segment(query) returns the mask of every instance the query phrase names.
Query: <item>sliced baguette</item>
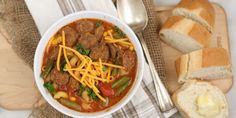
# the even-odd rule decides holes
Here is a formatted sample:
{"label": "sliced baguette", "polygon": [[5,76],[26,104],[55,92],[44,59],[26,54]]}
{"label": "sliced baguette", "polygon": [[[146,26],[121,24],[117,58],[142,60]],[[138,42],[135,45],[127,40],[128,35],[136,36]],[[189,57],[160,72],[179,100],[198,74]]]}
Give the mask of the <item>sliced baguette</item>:
{"label": "sliced baguette", "polygon": [[[179,89],[173,94],[172,99],[175,105],[183,117],[188,118],[227,118],[229,117],[229,113],[228,104],[226,99],[225,96],[220,89],[215,86],[212,85],[207,82],[193,81],[189,81],[186,83]],[[212,96],[213,99],[212,99],[218,107],[219,108],[219,112],[218,112],[212,116],[205,116],[199,113],[199,105],[197,102],[198,97],[201,95],[205,95],[206,94]],[[208,109],[203,109],[206,110],[210,110]],[[207,112],[209,111],[204,111]]]}
{"label": "sliced baguette", "polygon": [[173,15],[182,16],[186,17],[187,18],[191,19],[199,23],[205,27],[209,32],[213,32],[214,25],[215,21],[215,13],[213,7],[209,1],[207,0],[181,0],[181,1],[172,12]]}
{"label": "sliced baguette", "polygon": [[198,79],[208,80],[217,79],[224,79],[228,78],[232,76],[231,65],[228,53],[226,51],[224,48],[204,48],[206,49],[199,50],[183,55],[175,61],[176,70],[178,78],[178,82],[181,83],[185,82],[188,80],[197,78]]}
{"label": "sliced baguette", "polygon": [[173,16],[169,17],[162,27],[162,28],[159,33],[162,40],[166,43],[180,51],[184,53],[187,53],[196,50],[206,47],[208,47],[210,40],[211,34],[202,26],[198,23],[189,19],[185,18],[181,16]]}

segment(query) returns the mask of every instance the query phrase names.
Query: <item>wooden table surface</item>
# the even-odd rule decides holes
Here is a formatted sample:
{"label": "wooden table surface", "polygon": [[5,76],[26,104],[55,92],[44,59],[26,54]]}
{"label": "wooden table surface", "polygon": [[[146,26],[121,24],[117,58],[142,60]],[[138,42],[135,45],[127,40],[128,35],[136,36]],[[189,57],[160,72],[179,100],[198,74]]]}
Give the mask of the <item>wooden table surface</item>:
{"label": "wooden table surface", "polygon": [[[17,78],[18,80],[28,79],[33,77],[32,70],[23,63],[23,61],[19,61],[19,59],[16,54],[15,55],[13,51],[9,51],[8,49],[10,48],[9,45],[5,44],[7,43],[4,38],[0,34],[0,49],[6,51],[0,51],[0,53],[2,58],[0,58],[0,65],[5,67],[9,65],[2,62],[6,61],[10,61],[4,57],[4,52],[5,54],[8,50],[7,54],[12,55],[8,57],[14,58],[16,64],[17,62],[18,66],[12,66],[13,68],[18,69],[24,70],[23,72],[24,74],[17,75],[9,74],[7,77],[6,74],[2,74],[6,76],[3,76],[1,75],[0,78],[1,79],[4,77],[3,79],[8,79]],[[229,27],[229,31],[231,42],[231,49],[232,59],[236,59],[236,49],[235,47],[236,43],[234,40],[236,37],[236,32],[235,34],[236,28],[236,21],[235,23],[236,17],[235,11],[236,9],[235,5],[236,1],[234,0],[227,0],[227,2],[226,2],[223,0],[211,0],[213,1],[221,3],[221,5],[223,5],[226,10],[228,18]],[[0,109],[0,117],[8,118],[17,117],[27,117],[31,110],[10,111],[2,109]],[[235,116],[236,114],[236,109],[233,109],[233,106],[236,106],[236,102],[229,105],[232,107],[230,114],[232,115],[230,116]],[[235,93],[232,91],[230,91],[230,95],[228,95],[229,100],[235,100],[236,96],[236,95],[231,95]],[[8,69],[4,69],[0,68],[0,72],[8,72],[10,71],[14,72],[14,69],[10,69],[7,67]],[[25,85],[32,85],[32,83],[28,83]],[[236,70],[234,68],[234,74],[236,74]],[[236,63],[236,62],[233,62],[235,67]],[[171,0],[169,0],[169,2],[174,2]],[[1,98],[0,100],[0,104],[2,102]],[[33,79],[32,79],[28,81],[33,81]],[[234,89],[236,89],[236,87],[231,88]],[[30,73],[32,74],[27,74],[25,73]],[[17,85],[15,86],[19,86],[21,85]],[[155,0],[157,1],[159,0]]]}
{"label": "wooden table surface", "polygon": [[0,69],[0,104],[2,108],[11,109],[24,109],[31,108],[34,103],[40,98],[37,88],[35,86],[34,82],[34,78],[32,69],[25,64],[17,55],[13,50],[10,45],[5,38],[1,34],[0,36],[0,55],[1,53],[0,64],[1,68]]}

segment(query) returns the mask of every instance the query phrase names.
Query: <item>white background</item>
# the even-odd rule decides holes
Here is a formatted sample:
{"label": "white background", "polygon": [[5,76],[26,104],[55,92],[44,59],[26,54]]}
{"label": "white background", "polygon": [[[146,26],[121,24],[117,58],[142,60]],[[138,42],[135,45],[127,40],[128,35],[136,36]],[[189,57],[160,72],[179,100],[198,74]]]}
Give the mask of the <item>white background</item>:
{"label": "white background", "polygon": [[[236,28],[236,0],[211,0],[212,2],[216,2],[223,6],[227,14],[228,24],[229,34],[230,40],[231,52],[233,63],[233,72],[235,77],[236,75],[236,70],[234,69],[236,66]],[[0,109],[0,118],[24,118],[28,117],[28,116],[31,111],[32,110],[14,111],[8,111],[1,108]],[[230,117],[232,117],[236,116],[236,94],[231,91],[236,89],[236,86],[233,86],[233,87],[229,93],[227,95],[229,101],[235,101],[230,103]],[[179,0],[154,0],[156,5],[172,5],[176,4]],[[39,2],[38,0],[37,2]]]}

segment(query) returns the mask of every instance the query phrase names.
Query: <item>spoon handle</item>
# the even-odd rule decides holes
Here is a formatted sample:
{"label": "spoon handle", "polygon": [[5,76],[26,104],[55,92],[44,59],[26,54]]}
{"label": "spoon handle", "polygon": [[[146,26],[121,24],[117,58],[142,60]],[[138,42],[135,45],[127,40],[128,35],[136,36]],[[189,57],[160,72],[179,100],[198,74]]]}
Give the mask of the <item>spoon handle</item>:
{"label": "spoon handle", "polygon": [[159,108],[160,106],[161,111],[167,111],[173,108],[174,106],[171,100],[170,96],[161,80],[160,80],[159,76],[157,72],[150,56],[150,54],[147,47],[146,43],[143,38],[142,33],[138,33],[138,36],[140,40],[141,44],[143,48],[144,52],[145,55],[150,68],[152,76],[154,83],[155,88],[157,93],[157,99],[159,103]]}

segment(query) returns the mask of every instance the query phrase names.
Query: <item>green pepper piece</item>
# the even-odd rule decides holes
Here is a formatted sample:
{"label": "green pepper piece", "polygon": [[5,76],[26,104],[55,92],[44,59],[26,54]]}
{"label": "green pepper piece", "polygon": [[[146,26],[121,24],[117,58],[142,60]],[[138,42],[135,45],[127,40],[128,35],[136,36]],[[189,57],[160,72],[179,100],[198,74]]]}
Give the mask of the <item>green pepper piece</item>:
{"label": "green pepper piece", "polygon": [[53,68],[54,64],[53,60],[48,60],[48,61],[47,65],[45,69],[41,74],[42,77],[45,78],[48,76]]}
{"label": "green pepper piece", "polygon": [[103,24],[103,21],[99,20],[97,20],[95,24],[95,28],[97,28]]}
{"label": "green pepper piece", "polygon": [[129,81],[130,80],[129,77],[125,76],[120,79],[116,81],[112,84],[112,88],[118,87],[123,85]]}
{"label": "green pepper piece", "polygon": [[81,106],[78,104],[74,102],[70,101],[67,99],[62,98],[58,100],[61,102],[59,103],[63,103],[62,104],[74,109],[80,111],[81,110]]}
{"label": "green pepper piece", "polygon": [[130,84],[130,80],[125,83],[123,84],[125,85],[120,86],[117,91],[115,95],[115,96],[119,96],[128,86]]}

